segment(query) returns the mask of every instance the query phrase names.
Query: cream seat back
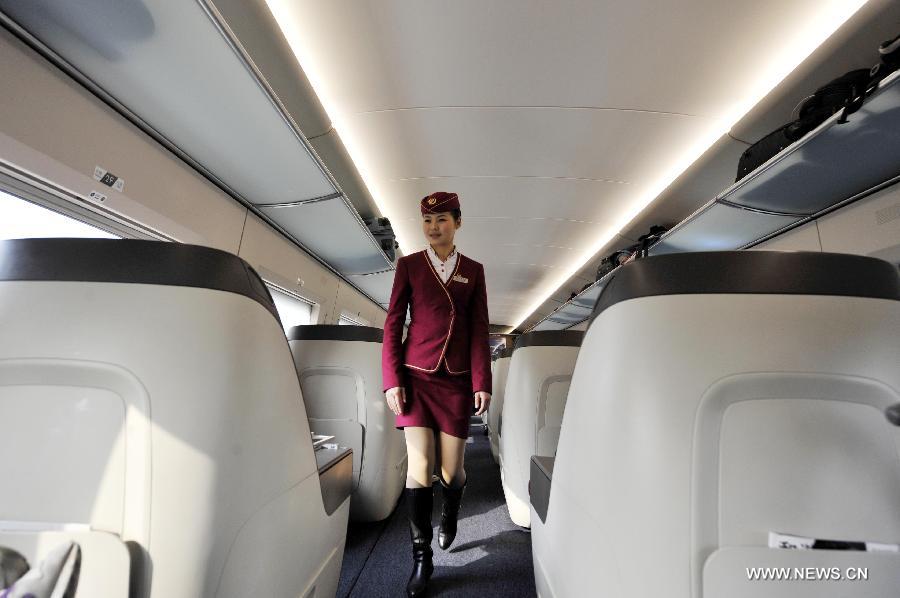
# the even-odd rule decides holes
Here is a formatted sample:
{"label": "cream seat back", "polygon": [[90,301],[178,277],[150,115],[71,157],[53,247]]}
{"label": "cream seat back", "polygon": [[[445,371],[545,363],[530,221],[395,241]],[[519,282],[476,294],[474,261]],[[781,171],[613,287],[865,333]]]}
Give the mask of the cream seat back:
{"label": "cream seat back", "polygon": [[390,515],[405,485],[407,462],[405,440],[402,432],[394,427],[394,415],[388,408],[381,389],[381,357],[383,330],[373,327],[341,325],[309,325],[292,327],[287,335],[301,383],[305,404],[313,433],[333,435],[340,444],[352,447],[354,452],[353,472],[354,492],[351,503],[351,518],[358,521],[379,521]]}
{"label": "cream seat back", "polygon": [[528,486],[530,459],[534,453],[552,457],[556,452],[556,444],[569,385],[584,332],[577,331],[537,331],[522,335],[517,339],[511,359],[504,394],[500,442],[501,479],[507,506],[512,522],[527,528],[530,524],[530,516]]}
{"label": "cream seat back", "polygon": [[[900,391],[900,281],[895,266],[871,258],[821,253],[724,252],[668,255],[643,259],[620,268],[600,295],[572,379],[555,464],[535,468],[531,482],[535,500],[550,493],[546,510],[532,510],[532,540],[537,588],[541,597],[594,596],[696,598],[863,598],[895,596],[900,586],[900,553],[783,549],[777,534],[819,540],[900,545]],[[753,569],[778,566],[791,575],[807,575],[807,568],[827,568],[830,580],[753,581]],[[867,571],[868,581],[853,581],[857,568]]]}
{"label": "cream seat back", "polygon": [[500,438],[502,431],[502,415],[506,384],[512,352],[512,348],[502,349],[502,351],[494,363],[493,374],[493,395],[488,410],[488,428],[491,451],[495,462],[499,464]]}
{"label": "cream seat back", "polygon": [[82,545],[82,573],[77,596],[95,598],[140,598],[334,595],[339,577],[349,505],[349,491],[333,505],[326,505],[297,376],[272,300],[259,277],[242,259],[214,249],[170,243],[127,240],[39,239],[0,242],[0,422],[0,454],[5,455],[3,492],[0,501],[0,545],[14,546],[33,562],[68,537]]}

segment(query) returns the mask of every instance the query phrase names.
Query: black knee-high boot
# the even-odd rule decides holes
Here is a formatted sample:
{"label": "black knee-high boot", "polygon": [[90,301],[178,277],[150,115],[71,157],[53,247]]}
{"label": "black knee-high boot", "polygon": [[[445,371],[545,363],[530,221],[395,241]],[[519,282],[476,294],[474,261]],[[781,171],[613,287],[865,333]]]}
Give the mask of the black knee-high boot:
{"label": "black knee-high boot", "polygon": [[427,584],[433,572],[433,568],[431,542],[433,537],[432,520],[431,516],[433,505],[433,488],[406,488],[406,496],[413,553],[413,569],[407,587],[407,595],[412,598],[423,596],[426,590]]}
{"label": "black knee-high boot", "polygon": [[450,488],[441,478],[441,483],[443,494],[443,501],[438,539],[439,545],[443,550],[448,549],[454,540],[457,532],[457,521],[460,505],[466,484],[458,488]]}

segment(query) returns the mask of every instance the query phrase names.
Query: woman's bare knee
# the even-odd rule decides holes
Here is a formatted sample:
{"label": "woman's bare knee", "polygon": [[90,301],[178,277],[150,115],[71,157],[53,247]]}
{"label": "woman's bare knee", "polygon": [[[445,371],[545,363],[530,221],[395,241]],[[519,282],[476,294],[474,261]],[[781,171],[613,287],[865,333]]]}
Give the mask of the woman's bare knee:
{"label": "woman's bare knee", "polygon": [[466,440],[443,433],[440,434],[441,474],[444,483],[452,487],[458,487],[463,485],[466,480],[466,476],[464,468],[464,460]]}
{"label": "woman's bare knee", "polygon": [[407,488],[422,488],[431,486],[432,474],[434,467],[434,459],[435,445],[433,432],[430,428],[412,427],[407,427],[405,431],[408,459],[408,467],[406,483]]}

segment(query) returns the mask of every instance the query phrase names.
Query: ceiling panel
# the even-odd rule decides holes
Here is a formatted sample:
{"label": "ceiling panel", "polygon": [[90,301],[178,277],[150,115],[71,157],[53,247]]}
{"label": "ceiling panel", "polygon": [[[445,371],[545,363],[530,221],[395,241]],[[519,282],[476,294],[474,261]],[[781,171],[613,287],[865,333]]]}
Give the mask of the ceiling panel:
{"label": "ceiling panel", "polygon": [[[608,208],[619,212],[622,203],[634,194],[634,185],[623,182],[611,182],[599,180],[529,176],[514,177],[498,175],[491,176],[462,177],[458,176],[425,177],[386,181],[381,184],[382,189],[396,207],[396,212],[418,220],[420,199],[437,190],[451,190],[459,195],[462,204],[464,220],[472,216],[552,217],[588,221],[598,218],[604,219],[611,215],[604,213]],[[553,206],[552,214],[548,214],[548,206],[551,202]],[[716,195],[711,193],[707,200]]]}
{"label": "ceiling panel", "polygon": [[696,137],[706,135],[717,127],[715,121],[703,118],[644,112],[596,109],[514,108],[435,109],[403,110],[356,115],[347,120],[354,128],[358,142],[370,147],[387,147],[393,150],[374,152],[369,158],[369,167],[380,185],[388,181],[421,177],[522,176],[558,177],[632,183],[637,193],[641,183],[652,183],[651,177],[670,170],[682,157],[678,149],[687,149]]}
{"label": "ceiling panel", "polygon": [[273,3],[283,6],[317,71],[342,74],[323,81],[326,92],[345,114],[399,107],[513,105],[622,107],[719,116],[745,99],[767,73],[760,66],[778,57],[787,47],[801,42],[803,30],[831,12],[845,10],[851,0],[758,0],[754,2],[711,0],[662,0],[622,2],[592,0],[492,2],[461,0],[454,2],[391,0],[364,2],[357,0],[297,0]]}
{"label": "ceiling panel", "polygon": [[761,0],[753,3],[717,0],[597,0],[494,2],[463,0],[455,2],[267,0],[384,213],[392,219],[406,254],[424,246],[415,202],[431,190],[460,192],[465,221],[457,242],[462,252],[486,264],[489,291],[499,299],[491,317],[496,324],[514,324],[544,296],[565,296],[584,262],[618,232],[772,86],[862,4],[864,0]]}
{"label": "ceiling panel", "polygon": [[[598,234],[598,224],[594,223],[548,218],[464,217],[463,224],[456,234],[456,243],[460,251],[478,261],[494,264],[500,256],[514,255],[517,262],[541,264],[557,266],[559,257],[577,258],[581,256],[584,246]],[[403,247],[406,254],[425,249],[426,244],[417,220],[395,223],[394,228],[416,243],[411,247]]]}

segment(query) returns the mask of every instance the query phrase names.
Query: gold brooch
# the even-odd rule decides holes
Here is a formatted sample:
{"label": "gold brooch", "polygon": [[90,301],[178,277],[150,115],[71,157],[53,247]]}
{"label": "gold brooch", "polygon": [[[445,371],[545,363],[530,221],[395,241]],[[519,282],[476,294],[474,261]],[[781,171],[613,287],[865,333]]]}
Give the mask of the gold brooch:
{"label": "gold brooch", "polygon": [[429,199],[427,203],[430,205],[434,205],[436,202],[437,201],[435,197],[434,199],[433,197]]}

